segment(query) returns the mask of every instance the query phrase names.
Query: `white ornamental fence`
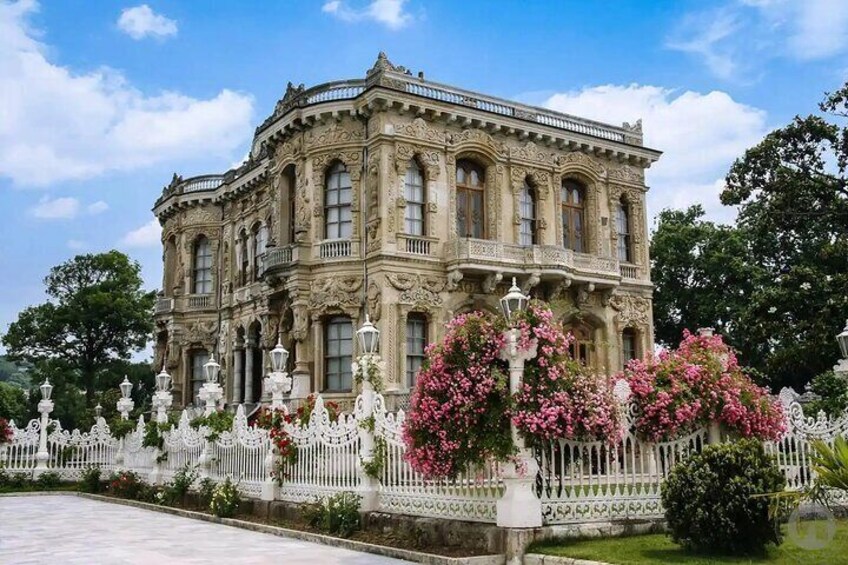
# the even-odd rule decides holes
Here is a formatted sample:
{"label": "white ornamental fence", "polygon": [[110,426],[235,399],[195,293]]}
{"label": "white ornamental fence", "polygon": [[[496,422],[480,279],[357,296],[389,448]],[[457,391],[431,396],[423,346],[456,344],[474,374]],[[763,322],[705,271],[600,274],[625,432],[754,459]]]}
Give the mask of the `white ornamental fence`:
{"label": "white ornamental fence", "polygon": [[[365,509],[392,513],[492,523],[497,522],[497,502],[504,493],[504,480],[497,465],[490,464],[451,480],[429,480],[416,473],[406,461],[402,432],[406,416],[403,411],[389,412],[381,395],[368,392],[369,402],[360,394],[352,412],[333,420],[319,395],[307,425],[286,424],[286,431],[298,450],[297,462],[287,467],[279,484],[273,476],[275,452],[268,430],[249,425],[242,407],[238,407],[231,430],[215,435],[207,427],[193,428],[184,412],[177,425],[162,434],[162,448],[144,446],[145,422],[140,417],[135,428],[122,439],[115,438],[102,418],[87,432],[62,430],[57,421],[50,421],[43,433],[38,419],[19,429],[12,423],[13,441],[0,447],[0,465],[6,473],[38,474],[52,470],[66,479],[76,479],[88,465],[98,466],[106,473],[130,469],[151,482],[164,483],[185,466],[196,467],[201,475],[217,482],[233,476],[245,496],[298,503],[336,492],[353,491],[374,499]],[[622,403],[624,432],[618,444],[556,440],[535,451],[539,470],[535,483],[545,524],[567,524],[627,519],[661,518],[661,484],[674,464],[717,438],[716,430],[701,429],[672,442],[644,443],[633,432],[633,405],[628,401],[626,388],[615,391]],[[808,487],[815,478],[810,463],[811,441],[819,439],[831,444],[836,436],[848,434],[848,412],[836,418],[805,416],[797,394],[787,388],[779,394],[786,413],[786,432],[780,441],[765,444],[786,476],[789,490]],[[374,457],[381,461],[373,477],[368,476],[362,463]],[[832,493],[839,503],[848,503],[848,492]],[[39,454],[41,435],[45,435],[46,452]]]}

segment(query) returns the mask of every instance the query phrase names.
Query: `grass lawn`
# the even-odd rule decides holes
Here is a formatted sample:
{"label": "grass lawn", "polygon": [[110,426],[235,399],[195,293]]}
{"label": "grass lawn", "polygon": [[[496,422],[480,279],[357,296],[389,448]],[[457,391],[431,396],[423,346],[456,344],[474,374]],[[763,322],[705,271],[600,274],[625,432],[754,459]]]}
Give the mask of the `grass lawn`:
{"label": "grass lawn", "polygon": [[[826,547],[819,550],[808,550],[798,546],[786,536],[780,547],[770,547],[765,555],[740,557],[694,555],[686,552],[664,534],[653,534],[627,537],[584,540],[551,540],[532,545],[528,552],[607,562],[619,565],[636,565],[662,563],[697,565],[726,563],[802,564],[830,564],[848,563],[848,520],[838,520],[835,538]],[[805,521],[807,527],[816,529],[820,536],[824,535],[825,529],[823,525]],[[802,529],[801,536],[807,531]]]}

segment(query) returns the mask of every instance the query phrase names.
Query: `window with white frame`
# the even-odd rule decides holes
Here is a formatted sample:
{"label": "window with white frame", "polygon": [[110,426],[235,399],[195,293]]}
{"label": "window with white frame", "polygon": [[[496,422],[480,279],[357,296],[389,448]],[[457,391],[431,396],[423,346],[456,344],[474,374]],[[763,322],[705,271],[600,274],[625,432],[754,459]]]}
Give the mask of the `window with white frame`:
{"label": "window with white frame", "polygon": [[337,316],[327,320],[324,326],[324,381],[325,391],[334,392],[347,392],[352,390],[352,374],[353,330],[350,318],[346,316]]}
{"label": "window with white frame", "polygon": [[523,246],[530,246],[537,243],[537,207],[535,189],[525,180],[519,195],[520,224],[519,237],[519,244]]}
{"label": "window with white frame", "polygon": [[262,258],[267,246],[268,236],[268,229],[266,224],[259,224],[254,231],[254,251],[253,263],[254,269],[254,280],[258,280],[261,272]]}
{"label": "window with white frame", "polygon": [[416,313],[410,313],[407,318],[406,327],[406,376],[407,384],[410,389],[414,388],[417,376],[425,360],[425,351],[427,344],[427,333],[428,328],[427,319],[424,314]]}
{"label": "window with white frame", "polygon": [[351,210],[352,190],[350,175],[345,166],[340,162],[336,162],[327,172],[324,203],[325,225],[325,239],[346,239],[350,237],[352,232],[352,214]]}
{"label": "window with white frame", "polygon": [[617,205],[616,214],[616,225],[618,237],[617,246],[617,254],[619,261],[626,262],[632,262],[631,241],[631,230],[629,213],[625,202],[619,201]]}
{"label": "window with white frame", "polygon": [[194,294],[210,294],[212,291],[212,253],[210,241],[204,236],[200,236],[195,242],[194,255]]}
{"label": "window with white frame", "polygon": [[631,328],[626,328],[622,333],[622,353],[623,365],[626,365],[630,361],[637,358],[638,356],[637,335],[635,330]]}
{"label": "window with white frame", "polygon": [[406,203],[405,214],[405,233],[410,235],[421,236],[425,235],[425,193],[424,178],[421,169],[413,159],[410,163],[405,176],[405,199]]}
{"label": "window with white frame", "polygon": [[196,350],[191,353],[191,387],[192,395],[191,402],[198,406],[202,403],[197,398],[201,388],[205,381],[204,370],[204,365],[209,361],[209,355],[207,351],[203,350]]}

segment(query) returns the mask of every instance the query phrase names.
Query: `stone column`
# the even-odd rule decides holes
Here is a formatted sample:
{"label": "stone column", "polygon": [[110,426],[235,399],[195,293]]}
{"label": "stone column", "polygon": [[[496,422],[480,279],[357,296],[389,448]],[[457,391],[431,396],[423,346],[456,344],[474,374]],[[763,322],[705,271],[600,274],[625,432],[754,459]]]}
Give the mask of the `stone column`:
{"label": "stone column", "polygon": [[244,349],[236,345],[233,351],[233,363],[234,369],[233,388],[231,400],[235,404],[240,404],[243,399],[242,395],[244,379]]}
{"label": "stone column", "polygon": [[296,399],[306,398],[311,391],[310,381],[311,379],[308,368],[307,349],[306,344],[302,341],[295,341],[296,357],[295,367],[292,374],[293,378],[293,387],[291,393],[291,398]]}
{"label": "stone column", "polygon": [[252,340],[247,340],[245,344],[244,354],[245,358],[244,403],[250,403],[254,402],[253,382],[253,376],[254,368],[253,357],[254,344]]}

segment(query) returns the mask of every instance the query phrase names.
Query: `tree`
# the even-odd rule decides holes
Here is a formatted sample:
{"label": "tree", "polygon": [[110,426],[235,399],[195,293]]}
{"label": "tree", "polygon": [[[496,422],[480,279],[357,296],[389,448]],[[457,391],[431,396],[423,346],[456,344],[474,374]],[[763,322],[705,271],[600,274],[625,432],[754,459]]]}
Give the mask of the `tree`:
{"label": "tree", "polygon": [[0,382],[0,418],[4,418],[8,420],[14,420],[18,426],[22,427],[26,424],[27,406],[27,401],[26,396],[23,390],[8,383],[4,382]]}
{"label": "tree", "polygon": [[132,353],[144,348],[152,337],[155,293],[143,291],[139,265],[124,254],[114,250],[106,253],[80,255],[52,269],[44,281],[49,299],[46,303],[24,309],[2,339],[11,360],[25,360],[35,363],[39,373],[48,375],[53,382],[59,372],[67,384],[83,390],[88,408],[94,405],[96,391],[116,385],[113,374],[108,371],[115,361],[128,360]]}
{"label": "tree", "polygon": [[848,82],[838,91],[827,96],[819,107],[827,116],[796,117],[788,126],[772,132],[758,145],[749,150],[731,166],[721,198],[725,205],[739,205],[738,227],[746,232],[750,253],[762,271],[757,290],[751,295],[739,321],[750,339],[764,346],[762,369],[774,382],[800,385],[833,366],[839,356],[835,339],[848,315],[848,248],[848,128],[843,120],[848,116],[848,86]]}

